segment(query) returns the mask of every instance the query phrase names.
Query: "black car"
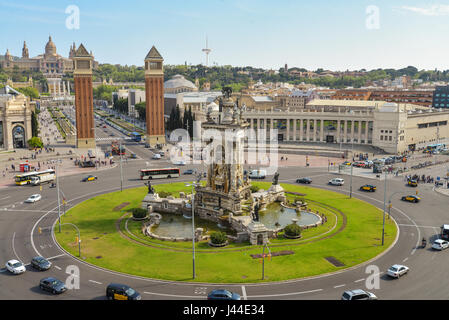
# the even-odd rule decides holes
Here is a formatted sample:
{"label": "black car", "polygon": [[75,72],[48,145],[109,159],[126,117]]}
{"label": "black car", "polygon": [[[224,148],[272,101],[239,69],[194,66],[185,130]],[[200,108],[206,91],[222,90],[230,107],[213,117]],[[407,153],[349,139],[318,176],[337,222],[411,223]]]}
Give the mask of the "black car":
{"label": "black car", "polygon": [[296,183],[310,184],[312,181],[312,179],[307,177],[303,177],[305,178],[298,178],[296,181]]}
{"label": "black car", "polygon": [[240,300],[241,298],[239,294],[231,292],[227,290],[220,289],[218,290],[214,290],[209,293],[207,297],[208,300]]}
{"label": "black car", "polygon": [[50,269],[51,265],[51,262],[40,256],[36,256],[38,257],[34,257],[31,261],[31,266],[41,271],[44,271]]}
{"label": "black car", "polygon": [[184,171],[183,174],[188,175],[190,175],[194,173],[194,170],[192,169],[188,169]]}
{"label": "black car", "polygon": [[48,277],[40,280],[40,284],[39,285],[40,289],[51,292],[54,294],[59,294],[64,292],[68,289],[65,286],[64,282],[52,277]]}
{"label": "black car", "polygon": [[106,297],[110,300],[141,300],[141,295],[136,291],[130,287],[126,285],[122,284],[112,283],[107,286],[106,293]]}

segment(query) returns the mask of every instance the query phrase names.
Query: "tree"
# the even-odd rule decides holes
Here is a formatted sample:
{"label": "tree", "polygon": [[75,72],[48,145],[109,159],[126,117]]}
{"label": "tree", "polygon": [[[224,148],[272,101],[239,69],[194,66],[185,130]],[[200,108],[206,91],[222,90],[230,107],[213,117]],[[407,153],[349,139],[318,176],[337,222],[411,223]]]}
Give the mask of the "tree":
{"label": "tree", "polygon": [[43,148],[43,144],[42,140],[38,137],[33,137],[27,141],[29,146],[33,148]]}
{"label": "tree", "polygon": [[142,102],[135,104],[135,108],[137,111],[139,115],[139,119],[143,121],[147,120],[146,119],[146,102]]}
{"label": "tree", "polygon": [[36,137],[38,136],[39,126],[36,115],[37,114],[33,111],[31,114],[31,119],[32,133],[32,137]]}
{"label": "tree", "polygon": [[22,88],[17,88],[17,92],[18,91],[24,94],[24,95],[34,99],[38,99],[39,97],[39,93],[37,89],[32,87],[26,87]]}
{"label": "tree", "polygon": [[128,99],[126,98],[121,98],[114,102],[113,107],[113,109],[121,113],[128,113]]}

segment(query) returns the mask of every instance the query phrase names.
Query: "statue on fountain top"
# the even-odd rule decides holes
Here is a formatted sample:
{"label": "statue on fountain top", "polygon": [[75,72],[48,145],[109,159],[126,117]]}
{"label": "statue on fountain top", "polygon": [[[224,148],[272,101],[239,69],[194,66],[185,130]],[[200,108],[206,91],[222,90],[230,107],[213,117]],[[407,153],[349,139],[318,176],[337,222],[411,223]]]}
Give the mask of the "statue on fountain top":
{"label": "statue on fountain top", "polygon": [[279,181],[279,174],[277,171],[274,175],[273,181],[272,185],[277,185],[279,184],[278,179]]}

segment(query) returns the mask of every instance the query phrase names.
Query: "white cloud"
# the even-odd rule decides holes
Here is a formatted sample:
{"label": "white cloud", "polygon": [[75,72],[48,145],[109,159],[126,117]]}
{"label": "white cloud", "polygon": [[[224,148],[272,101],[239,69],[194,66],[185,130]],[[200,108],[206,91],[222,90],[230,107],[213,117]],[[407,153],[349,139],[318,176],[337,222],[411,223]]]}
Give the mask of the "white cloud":
{"label": "white cloud", "polygon": [[423,8],[418,7],[402,6],[401,9],[414,12],[422,15],[431,16],[440,16],[449,15],[449,5],[437,4],[436,5],[432,5],[427,7],[423,7]]}

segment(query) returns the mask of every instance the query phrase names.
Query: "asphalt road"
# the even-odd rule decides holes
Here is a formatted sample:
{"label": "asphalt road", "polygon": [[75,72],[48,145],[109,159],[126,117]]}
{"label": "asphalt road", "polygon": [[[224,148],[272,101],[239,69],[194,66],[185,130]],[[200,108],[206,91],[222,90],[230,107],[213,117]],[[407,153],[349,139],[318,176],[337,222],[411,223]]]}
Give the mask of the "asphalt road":
{"label": "asphalt road", "polygon": [[[0,299],[105,299],[105,287],[112,282],[126,283],[141,293],[143,299],[205,299],[210,289],[225,288],[238,293],[245,299],[340,299],[343,290],[360,288],[365,289],[365,281],[369,275],[365,272],[367,265],[377,265],[380,271],[380,288],[371,290],[381,299],[449,299],[449,271],[445,263],[449,261],[449,251],[433,252],[428,244],[426,249],[417,248],[425,236],[430,244],[438,235],[441,224],[449,222],[447,211],[448,198],[435,192],[428,186],[420,186],[419,191],[422,201],[416,205],[400,201],[400,195],[413,194],[415,189],[407,188],[401,179],[393,179],[388,182],[388,194],[400,192],[393,197],[392,216],[398,224],[400,230],[397,242],[391,250],[371,262],[337,273],[310,278],[276,283],[252,284],[216,284],[184,283],[154,280],[108,271],[89,265],[66,254],[57,246],[49,230],[58,217],[56,188],[43,187],[42,193],[37,187],[19,186],[2,190],[0,197],[0,267],[11,259],[18,259],[28,264],[33,256],[40,255],[50,259],[54,265],[50,271],[36,272],[29,265],[25,274],[14,276],[4,269],[0,269]],[[80,182],[84,174],[63,177],[59,179],[60,188],[67,200],[67,209],[93,196],[120,189],[120,165],[112,169],[97,172],[98,180],[92,183]],[[137,154],[139,159],[131,159],[123,163],[123,188],[130,188],[144,185],[138,176],[138,170],[146,166],[146,162],[162,167],[171,165],[165,160],[150,160],[152,152],[135,143],[126,143],[129,151]],[[312,186],[349,194],[349,178],[345,176],[346,184],[342,187],[327,186],[327,181],[336,175],[328,173],[326,168],[280,167],[280,182],[294,183],[296,177],[307,176],[313,179]],[[38,287],[39,279],[52,275],[64,281],[68,276],[66,268],[72,265],[78,266],[80,273],[80,287],[57,296],[42,292]],[[354,191],[352,195],[383,209],[384,183],[353,177]],[[398,280],[388,279],[385,274],[388,267],[395,263],[404,264],[410,267],[410,273]],[[377,184],[377,193],[361,193],[357,188],[364,183]],[[32,205],[22,202],[33,193],[41,193],[44,199]],[[175,181],[191,181],[192,176],[182,176]],[[97,136],[107,137],[102,128],[97,131]],[[154,183],[167,183],[166,179]],[[109,128],[117,137],[118,132]],[[43,229],[42,233],[37,232],[39,228]],[[269,276],[268,266],[265,273]],[[194,167],[186,165],[185,169]]]}

